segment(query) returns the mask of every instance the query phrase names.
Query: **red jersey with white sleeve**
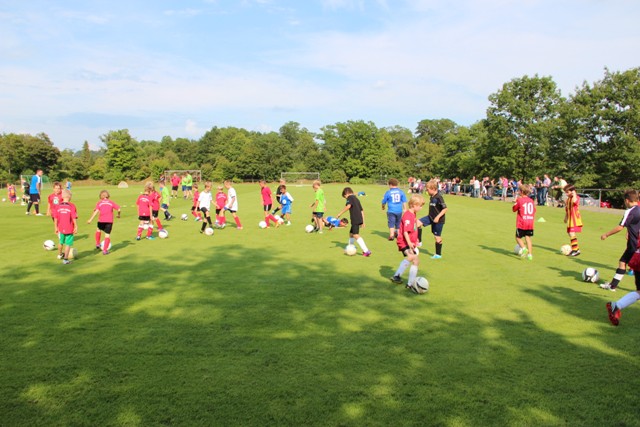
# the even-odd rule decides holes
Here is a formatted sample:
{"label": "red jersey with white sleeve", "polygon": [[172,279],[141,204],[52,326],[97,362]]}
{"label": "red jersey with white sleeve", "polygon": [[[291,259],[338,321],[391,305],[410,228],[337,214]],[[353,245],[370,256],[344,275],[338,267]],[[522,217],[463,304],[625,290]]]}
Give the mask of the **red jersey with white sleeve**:
{"label": "red jersey with white sleeve", "polygon": [[225,206],[227,202],[227,196],[223,191],[219,191],[216,195],[216,208],[219,209],[224,209]]}
{"label": "red jersey with white sleeve", "polygon": [[531,198],[527,196],[522,196],[517,199],[512,208],[513,212],[517,212],[516,227],[523,230],[534,230],[534,221],[536,210],[535,204]]}
{"label": "red jersey with white sleeve", "polygon": [[157,191],[153,191],[149,196],[151,204],[151,207],[153,211],[158,211],[160,208],[160,201],[161,195]]}
{"label": "red jersey with white sleeve", "polygon": [[198,190],[194,190],[193,195],[193,207],[196,207],[198,205],[199,195],[200,194]]}
{"label": "red jersey with white sleeve", "polygon": [[152,212],[152,207],[151,202],[150,195],[146,194],[141,194],[138,198],[136,202],[138,209],[138,216],[151,216]]}
{"label": "red jersey with white sleeve", "polygon": [[397,244],[400,250],[401,249],[409,246],[408,242],[405,239],[404,233],[408,232],[410,241],[412,242],[414,247],[416,246],[418,239],[418,233],[416,216],[417,215],[410,210],[406,210],[402,215],[401,222],[397,239]]}
{"label": "red jersey with white sleeve", "polygon": [[113,223],[114,218],[113,213],[114,210],[118,211],[121,207],[114,202],[108,199],[103,199],[98,202],[96,206],[95,210],[99,211],[99,217],[98,222],[105,223]]}
{"label": "red jersey with white sleeve", "polygon": [[74,234],[74,225],[73,220],[78,218],[77,213],[76,207],[71,203],[67,202],[63,202],[58,205],[56,210],[57,228],[58,233],[65,234]]}
{"label": "red jersey with white sleeve", "polygon": [[272,205],[273,201],[272,200],[272,193],[271,189],[267,186],[263,186],[261,190],[262,200],[263,202],[263,206]]}

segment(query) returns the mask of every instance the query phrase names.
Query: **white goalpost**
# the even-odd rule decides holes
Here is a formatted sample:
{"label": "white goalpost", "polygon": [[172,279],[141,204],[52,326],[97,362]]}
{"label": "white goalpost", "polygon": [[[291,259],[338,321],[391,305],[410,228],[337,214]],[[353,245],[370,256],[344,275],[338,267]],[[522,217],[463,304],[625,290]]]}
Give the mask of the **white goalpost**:
{"label": "white goalpost", "polygon": [[281,172],[281,179],[284,179],[287,184],[298,186],[311,186],[314,181],[320,179],[320,172]]}

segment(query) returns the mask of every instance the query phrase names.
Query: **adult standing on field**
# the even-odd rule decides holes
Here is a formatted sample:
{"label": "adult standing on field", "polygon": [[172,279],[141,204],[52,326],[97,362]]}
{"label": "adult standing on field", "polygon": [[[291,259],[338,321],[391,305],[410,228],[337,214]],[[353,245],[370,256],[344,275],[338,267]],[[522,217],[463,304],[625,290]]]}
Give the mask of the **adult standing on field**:
{"label": "adult standing on field", "polygon": [[39,210],[39,206],[41,190],[42,186],[42,179],[43,171],[40,169],[38,169],[35,175],[33,175],[30,182],[29,191],[29,201],[27,205],[26,215],[30,215],[30,210],[32,205],[33,205],[37,216],[42,216]]}
{"label": "adult standing on field", "polygon": [[185,178],[186,176],[186,198],[190,200],[193,196],[192,190],[193,188],[193,180],[192,175],[188,172],[187,172]]}

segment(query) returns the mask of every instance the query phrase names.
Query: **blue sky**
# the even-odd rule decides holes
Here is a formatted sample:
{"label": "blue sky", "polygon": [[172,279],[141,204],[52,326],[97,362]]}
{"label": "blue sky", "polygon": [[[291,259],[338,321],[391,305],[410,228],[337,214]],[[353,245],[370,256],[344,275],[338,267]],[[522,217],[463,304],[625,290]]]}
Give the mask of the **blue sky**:
{"label": "blue sky", "polygon": [[509,80],[526,75],[552,76],[566,97],[585,81],[590,83],[602,79],[605,67],[618,72],[640,65],[640,3],[636,0],[458,0],[184,0],[106,0],[88,1],[0,0],[0,133],[47,133],[57,147],[79,149],[86,139],[94,149],[101,146],[99,137],[110,130],[127,128],[135,139],[161,139],[164,135],[197,139],[212,126],[235,126],[258,131],[275,131],[291,120],[314,132],[326,125],[351,120],[373,121],[378,127],[399,125],[413,130],[421,119],[448,118],[467,126],[485,117],[488,96]]}

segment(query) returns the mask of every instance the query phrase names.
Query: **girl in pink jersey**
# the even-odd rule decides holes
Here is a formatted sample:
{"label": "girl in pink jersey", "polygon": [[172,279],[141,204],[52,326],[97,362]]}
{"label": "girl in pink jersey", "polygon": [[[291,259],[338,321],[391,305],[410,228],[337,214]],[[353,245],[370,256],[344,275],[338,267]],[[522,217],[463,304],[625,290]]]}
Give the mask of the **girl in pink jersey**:
{"label": "girl in pink jersey", "polygon": [[[96,215],[99,214],[98,223],[95,234],[96,250],[102,250],[103,255],[108,255],[111,242],[110,239],[110,234],[112,230],[113,222],[113,210],[117,211],[117,218],[120,218],[120,206],[114,202],[110,200],[110,195],[108,191],[102,190],[100,193],[100,199],[87,223],[90,224]],[[102,249],[100,245],[102,232],[106,233]]]}

